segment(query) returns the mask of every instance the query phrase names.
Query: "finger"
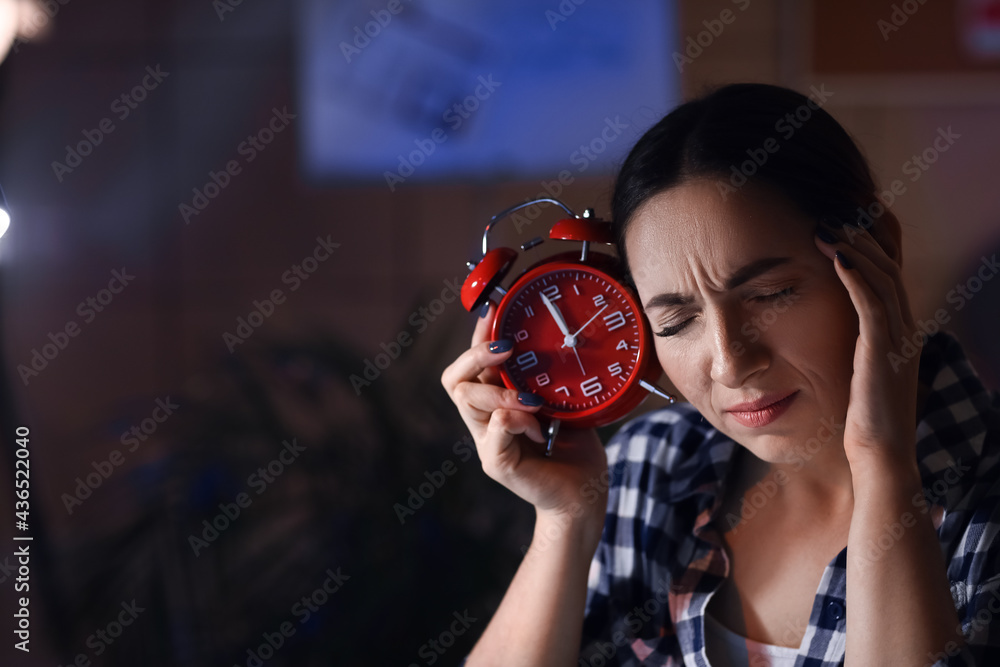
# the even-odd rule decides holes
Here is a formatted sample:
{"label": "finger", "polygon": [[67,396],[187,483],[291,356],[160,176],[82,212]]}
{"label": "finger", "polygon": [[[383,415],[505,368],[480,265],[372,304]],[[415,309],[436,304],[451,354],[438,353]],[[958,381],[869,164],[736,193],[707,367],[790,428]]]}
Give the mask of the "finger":
{"label": "finger", "polygon": [[842,238],[854,248],[862,252],[883,271],[892,278],[895,283],[903,322],[905,326],[910,327],[914,326],[914,321],[906,294],[905,286],[899,264],[886,254],[882,246],[870,232],[863,227],[848,225],[844,225],[838,236]]}
{"label": "finger", "polygon": [[487,301],[485,305],[486,311],[479,311],[477,320],[472,339],[472,345],[474,346],[490,339],[490,334],[495,308],[491,301]]}
{"label": "finger", "polygon": [[904,334],[904,327],[901,317],[899,302],[892,279],[887,276],[865,255],[851,248],[841,248],[839,251],[846,259],[851,268],[846,268],[839,257],[834,259],[837,273],[846,287],[859,316],[859,332],[868,345],[887,353],[898,345]]}
{"label": "finger", "polygon": [[481,375],[485,369],[492,368],[500,364],[510,357],[513,347],[510,341],[485,342],[485,341],[475,345],[463,353],[443,371],[441,379],[442,385],[454,400],[454,389],[460,383],[481,380]]}
{"label": "finger", "polygon": [[[480,311],[473,335],[472,344],[476,345],[492,339],[492,326],[496,307],[491,301],[487,300],[483,310]],[[498,370],[494,367],[486,367],[478,376],[481,382],[499,385],[502,381]]]}
{"label": "finger", "polygon": [[[885,260],[891,264],[888,270],[898,272],[898,267],[880,250],[873,249],[868,241],[857,240],[854,245],[842,243],[828,244],[817,238],[817,243],[823,253],[832,259],[836,265],[836,271],[851,292],[847,281],[865,283],[866,290],[857,289],[850,295],[859,314],[864,316],[871,325],[869,333],[888,336],[888,345],[895,346],[910,326],[903,318],[902,302],[906,301],[905,292],[900,296],[901,285],[883,267]],[[852,268],[846,269],[836,255],[839,251]]]}
{"label": "finger", "polygon": [[533,415],[517,410],[497,410],[492,414],[485,436],[478,447],[479,453],[484,469],[491,477],[513,469],[525,458],[534,454],[530,448],[524,449],[518,446],[517,436],[524,435],[541,445],[545,441],[537,418]]}
{"label": "finger", "polygon": [[493,385],[476,382],[462,382],[455,389],[454,401],[463,419],[477,437],[483,434],[495,411],[500,410],[534,413],[541,409],[541,404],[535,405],[532,398],[538,399],[533,395]]}

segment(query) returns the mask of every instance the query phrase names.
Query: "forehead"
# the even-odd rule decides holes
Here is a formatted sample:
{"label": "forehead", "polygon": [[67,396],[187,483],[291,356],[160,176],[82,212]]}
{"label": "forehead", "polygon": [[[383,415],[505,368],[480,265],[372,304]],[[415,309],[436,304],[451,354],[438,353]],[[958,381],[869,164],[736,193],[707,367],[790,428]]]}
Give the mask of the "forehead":
{"label": "forehead", "polygon": [[636,211],[628,228],[625,241],[630,267],[638,282],[642,274],[651,272],[662,275],[668,267],[686,267],[696,264],[716,267],[721,272],[756,258],[781,254],[794,254],[812,247],[812,230],[805,217],[789,202],[771,189],[747,185],[740,189],[723,192],[715,180],[700,179],[685,183],[653,196]]}

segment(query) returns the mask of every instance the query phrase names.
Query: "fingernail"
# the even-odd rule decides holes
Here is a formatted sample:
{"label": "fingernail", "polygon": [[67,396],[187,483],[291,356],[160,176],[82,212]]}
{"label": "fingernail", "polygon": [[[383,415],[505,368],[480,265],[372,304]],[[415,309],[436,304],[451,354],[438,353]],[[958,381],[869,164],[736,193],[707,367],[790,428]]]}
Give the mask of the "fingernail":
{"label": "fingernail", "polygon": [[489,310],[490,305],[490,301],[488,299],[480,309],[479,314],[479,318],[485,318]]}
{"label": "fingernail", "polygon": [[525,406],[534,407],[542,405],[544,401],[540,395],[527,392],[520,392],[518,395],[518,401]]}
{"label": "fingernail", "polygon": [[491,342],[489,345],[489,351],[493,353],[501,353],[509,351],[512,347],[512,341],[506,339],[502,339],[497,341]]}
{"label": "fingernail", "polygon": [[836,257],[845,269],[852,269],[853,265],[846,257],[842,252],[838,251],[835,254]]}
{"label": "fingernail", "polygon": [[838,242],[838,240],[831,232],[826,229],[822,227],[818,227],[816,233],[820,240],[828,244],[833,244]]}

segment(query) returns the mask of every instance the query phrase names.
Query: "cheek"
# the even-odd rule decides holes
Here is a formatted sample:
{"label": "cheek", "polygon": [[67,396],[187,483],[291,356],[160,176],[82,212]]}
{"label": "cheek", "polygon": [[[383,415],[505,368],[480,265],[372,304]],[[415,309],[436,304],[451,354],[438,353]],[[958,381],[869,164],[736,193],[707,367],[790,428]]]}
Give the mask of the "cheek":
{"label": "cheek", "polygon": [[698,356],[691,342],[680,339],[669,340],[654,336],[654,348],[661,367],[672,385],[685,399],[698,407],[698,396],[710,391],[710,369],[698,366]]}
{"label": "cheek", "polygon": [[845,290],[833,290],[829,293],[819,296],[809,306],[797,309],[795,313],[797,320],[795,326],[801,330],[809,341],[827,349],[831,352],[849,347],[853,349],[859,331],[857,313]]}
{"label": "cheek", "polygon": [[821,295],[811,295],[809,301],[795,304],[779,317],[771,329],[762,336],[774,355],[785,358],[815,376],[817,380],[831,387],[838,387],[849,382],[852,373],[854,353],[859,330],[857,314],[845,290],[831,290]]}

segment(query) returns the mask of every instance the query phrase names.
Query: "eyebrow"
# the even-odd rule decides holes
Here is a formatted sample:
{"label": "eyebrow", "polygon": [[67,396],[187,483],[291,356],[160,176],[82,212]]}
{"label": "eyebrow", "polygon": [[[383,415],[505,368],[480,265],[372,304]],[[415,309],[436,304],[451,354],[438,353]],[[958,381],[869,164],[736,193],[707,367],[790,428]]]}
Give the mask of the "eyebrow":
{"label": "eyebrow", "polygon": [[[791,257],[771,257],[756,260],[735,271],[725,282],[726,291],[732,290],[746,282],[776,267],[791,262]],[[688,305],[694,302],[693,297],[675,292],[659,294],[653,297],[645,304],[644,309],[648,311],[655,308]]]}

